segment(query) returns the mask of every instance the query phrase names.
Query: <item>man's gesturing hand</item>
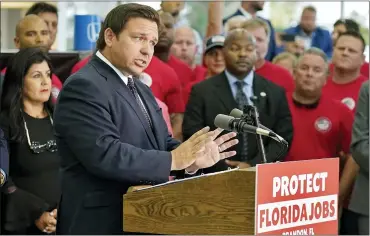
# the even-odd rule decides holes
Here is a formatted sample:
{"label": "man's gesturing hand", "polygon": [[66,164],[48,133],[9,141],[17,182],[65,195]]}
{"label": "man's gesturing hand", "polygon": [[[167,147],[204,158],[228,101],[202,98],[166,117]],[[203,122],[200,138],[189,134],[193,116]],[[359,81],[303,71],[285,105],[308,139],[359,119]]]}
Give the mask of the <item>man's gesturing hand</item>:
{"label": "man's gesturing hand", "polygon": [[187,168],[188,171],[194,171],[200,168],[206,168],[212,166],[220,160],[236,155],[236,151],[224,152],[223,151],[237,144],[239,140],[233,139],[236,135],[236,133],[229,133],[221,136],[217,138],[223,130],[219,129],[209,132],[209,127],[206,127],[196,133],[192,136],[185,142],[178,147],[178,148],[171,152],[172,156],[172,163],[171,170],[179,170]]}
{"label": "man's gesturing hand", "polygon": [[210,135],[197,153],[197,158],[195,162],[187,169],[189,172],[193,172],[199,169],[204,168],[211,167],[219,161],[223,159],[231,157],[237,154],[235,151],[231,151],[225,152],[224,151],[237,144],[238,140],[233,138],[237,135],[235,132],[231,132],[218,137],[224,129],[217,128],[217,129],[209,133]]}
{"label": "man's gesturing hand", "polygon": [[210,138],[210,133],[208,132],[210,128],[207,126],[194,134],[186,141],[176,148],[175,150],[171,151],[172,159],[171,170],[180,170],[184,169],[188,167],[195,162],[196,159],[198,154],[197,153],[205,144],[205,140],[207,140],[209,136]]}

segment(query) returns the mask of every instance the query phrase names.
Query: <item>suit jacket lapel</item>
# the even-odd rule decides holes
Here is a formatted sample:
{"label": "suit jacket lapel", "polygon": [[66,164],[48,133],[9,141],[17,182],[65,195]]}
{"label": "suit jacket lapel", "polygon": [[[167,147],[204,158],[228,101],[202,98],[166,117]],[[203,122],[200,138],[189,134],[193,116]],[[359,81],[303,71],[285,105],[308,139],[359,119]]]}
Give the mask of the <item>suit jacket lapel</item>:
{"label": "suit jacket lapel", "polygon": [[[119,94],[123,97],[136,114],[144,128],[151,142],[156,149],[158,146],[154,136],[153,132],[148,123],[145,119],[144,115],[140,108],[138,103],[137,103],[135,98],[127,86],[112,68],[95,55],[91,58],[91,62],[97,69],[102,76],[106,78],[108,82],[112,83],[112,86],[116,91]],[[144,98],[141,99],[144,100]]]}
{"label": "suit jacket lapel", "polygon": [[265,86],[264,80],[259,78],[259,76],[255,73],[254,72],[253,87],[253,93],[255,98],[253,102],[254,102],[254,104],[257,108],[259,113],[263,113],[263,110],[266,108],[267,98],[268,95],[265,89],[266,84]]}
{"label": "suit jacket lapel", "polygon": [[[158,129],[158,125],[156,125],[157,121],[153,118],[156,117],[156,116],[157,111],[155,109],[155,107],[158,107],[158,105],[152,103],[151,101],[157,102],[152,98],[144,91],[143,90],[141,86],[136,86],[139,93],[145,105],[153,124],[153,131],[157,142],[156,141],[157,146],[157,150],[159,146],[159,150],[164,150],[164,146],[162,145],[163,141],[161,143],[161,137],[159,137],[159,134],[164,133],[159,130]],[[162,114],[163,113],[159,114],[162,115]]]}
{"label": "suit jacket lapel", "polygon": [[214,86],[215,94],[214,94],[228,111],[230,111],[235,108],[237,108],[237,104],[234,98],[228,81],[225,72],[221,73],[221,74],[214,78],[215,82]]}

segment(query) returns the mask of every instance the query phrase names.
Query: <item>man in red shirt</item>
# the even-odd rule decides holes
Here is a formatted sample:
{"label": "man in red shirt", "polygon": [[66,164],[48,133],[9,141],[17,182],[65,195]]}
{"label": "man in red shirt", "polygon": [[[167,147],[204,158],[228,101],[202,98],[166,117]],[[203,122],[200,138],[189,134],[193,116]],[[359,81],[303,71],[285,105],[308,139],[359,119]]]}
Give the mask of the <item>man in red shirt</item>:
{"label": "man in red shirt", "polygon": [[192,69],[193,69],[197,66],[195,63],[195,57],[197,50],[196,40],[195,36],[194,31],[191,27],[187,26],[181,26],[175,29],[174,38],[174,42],[170,50],[170,54],[181,60],[181,61],[185,63]]}
{"label": "man in red shirt", "polygon": [[[345,105],[329,96],[321,93],[326,81],[328,67],[325,53],[319,49],[313,48],[307,50],[299,59],[294,73],[295,83],[295,89],[293,93],[287,93],[288,102],[292,116],[293,128],[293,140],[291,144],[290,149],[285,161],[294,161],[337,157],[341,157],[341,166],[346,165],[341,173],[339,195],[339,206],[347,207],[346,202],[357,171],[356,165],[349,151],[350,147],[352,127],[354,117],[352,112]],[[343,210],[342,216],[341,227],[345,226],[349,223],[345,216],[347,211]]]}
{"label": "man in red shirt", "polygon": [[[36,15],[31,14],[26,16],[17,23],[16,30],[16,35],[14,39],[14,42],[17,49],[21,49],[31,47],[41,47],[47,51],[49,46],[50,34],[49,30],[47,25],[43,19]],[[58,77],[54,74],[52,74],[52,93],[53,101],[55,102],[62,87],[62,84]],[[0,73],[4,75],[6,71],[5,67]]]}
{"label": "man in red shirt", "polygon": [[[333,24],[334,28],[332,34],[332,40],[334,44],[340,34],[344,33],[348,31],[353,31],[360,32],[360,27],[358,24],[358,23],[351,19],[339,19]],[[369,63],[365,61],[362,66],[360,72],[361,70],[361,74],[368,78],[369,78]],[[330,71],[332,74],[333,70],[333,64],[330,64]]]}
{"label": "man in red shirt", "polygon": [[160,13],[161,20],[164,26],[161,31],[159,38],[159,42],[156,44],[155,49],[154,55],[162,61],[168,65],[173,68],[181,82],[182,88],[192,81],[192,75],[193,73],[191,68],[186,64],[177,58],[170,54],[170,49],[174,41],[174,19],[169,13],[165,12]]}
{"label": "man in red shirt", "polygon": [[[360,70],[365,58],[364,53],[366,43],[360,33],[355,31],[348,31],[339,35],[335,43],[334,48],[332,62],[334,66],[332,75],[328,75],[327,83],[324,87],[323,94],[341,102],[348,106],[353,113],[355,113],[356,103],[358,99],[360,89],[363,82],[369,79],[360,74]],[[347,158],[344,165],[340,188],[341,192],[339,198],[344,199],[343,206],[341,229],[341,234],[345,234],[347,232],[352,232],[352,224],[346,219],[350,218],[350,211],[347,210],[350,198],[350,194],[358,169],[357,163]]]}
{"label": "man in red shirt", "polygon": [[287,93],[287,97],[292,117],[293,125],[293,138],[288,155],[286,156],[285,161],[294,161],[335,157],[339,156],[341,151],[348,154],[350,145],[353,115],[349,109],[343,104],[327,96],[322,96],[322,89],[326,83],[327,73],[327,58],[325,54],[322,50],[315,48],[310,48],[299,59],[294,73],[295,85],[295,89],[293,93]]}
{"label": "man in red shirt", "polygon": [[260,75],[269,80],[282,87],[287,91],[291,91],[294,89],[294,85],[293,78],[289,71],[284,68],[265,60],[265,57],[268,51],[270,28],[267,23],[263,20],[258,18],[253,18],[243,23],[242,27],[248,31],[254,36],[256,40],[257,52],[257,61],[255,65],[255,72]]}
{"label": "man in red shirt", "polygon": [[334,46],[333,56],[332,60],[333,66],[333,73],[328,76],[327,83],[323,90],[323,93],[345,104],[354,112],[355,110],[356,104],[361,86],[364,81],[369,80],[365,76],[361,75],[360,70],[365,58],[364,53],[366,43],[360,33],[353,31],[349,31],[339,35]]}

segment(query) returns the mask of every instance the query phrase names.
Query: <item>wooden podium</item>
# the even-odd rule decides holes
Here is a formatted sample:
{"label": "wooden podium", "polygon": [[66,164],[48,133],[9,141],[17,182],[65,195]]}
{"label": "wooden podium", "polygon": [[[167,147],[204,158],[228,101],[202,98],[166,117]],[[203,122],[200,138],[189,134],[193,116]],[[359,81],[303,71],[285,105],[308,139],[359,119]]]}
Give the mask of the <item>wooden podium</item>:
{"label": "wooden podium", "polygon": [[256,176],[255,168],[242,169],[229,171],[187,179],[169,184],[127,193],[124,196],[124,220],[123,231],[130,232],[154,234],[209,235],[235,235],[239,234],[248,235],[254,235],[255,213],[255,180]]}

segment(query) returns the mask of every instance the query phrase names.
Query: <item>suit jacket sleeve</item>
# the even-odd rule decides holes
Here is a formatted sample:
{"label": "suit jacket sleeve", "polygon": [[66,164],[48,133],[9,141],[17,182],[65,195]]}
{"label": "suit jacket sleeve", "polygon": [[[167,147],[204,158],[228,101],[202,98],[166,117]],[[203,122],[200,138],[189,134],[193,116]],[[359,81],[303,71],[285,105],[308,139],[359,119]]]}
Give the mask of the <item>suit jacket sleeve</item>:
{"label": "suit jacket sleeve", "polygon": [[[278,91],[279,93],[275,93],[276,98],[280,98],[281,99],[276,99],[276,103],[278,107],[277,106],[275,117],[273,117],[276,121],[274,127],[270,130],[272,130],[279,135],[285,139],[290,146],[293,136],[293,128],[291,115],[286,97],[283,91]],[[281,153],[282,144],[279,143],[271,139],[265,147],[266,157],[268,163],[279,161],[283,160],[288,151],[287,149],[284,153]],[[253,166],[260,163],[258,162],[263,159],[261,156],[258,156],[248,162],[250,164]],[[280,93],[280,97],[279,94]]]}
{"label": "suit jacket sleeve", "polygon": [[67,83],[62,90],[54,115],[54,124],[57,138],[63,141],[78,160],[89,172],[99,177],[123,182],[127,182],[135,184],[145,181],[163,182],[168,181],[171,167],[171,153],[166,151],[150,150],[145,150],[120,141],[120,134],[117,128],[112,121],[111,113],[113,108],[109,106],[107,97],[112,96],[104,92],[97,83],[82,78],[81,74],[75,74]]}
{"label": "suit jacket sleeve", "polygon": [[369,83],[370,82],[366,81],[361,88],[356,110],[352,133],[352,138],[351,149],[353,158],[360,167],[360,170],[365,172],[368,176],[369,172]]}

